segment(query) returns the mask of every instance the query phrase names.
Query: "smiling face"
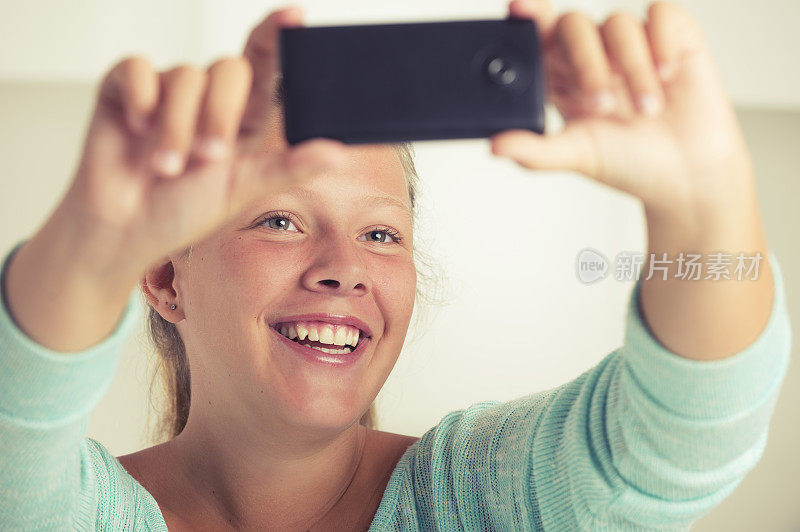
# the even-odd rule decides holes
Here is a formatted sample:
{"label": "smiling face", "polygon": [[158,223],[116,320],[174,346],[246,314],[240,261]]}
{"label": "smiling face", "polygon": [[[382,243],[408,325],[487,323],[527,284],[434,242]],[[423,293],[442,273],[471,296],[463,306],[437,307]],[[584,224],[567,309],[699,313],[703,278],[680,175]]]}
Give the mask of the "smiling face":
{"label": "smiling face", "polygon": [[[189,263],[174,259],[174,283],[186,318],[176,324],[186,347],[191,369],[191,418],[211,418],[220,412],[273,427],[284,425],[314,429],[338,430],[358,420],[378,393],[399,356],[411,318],[416,287],[416,272],[414,267],[411,204],[402,166],[391,146],[371,145],[352,148],[348,162],[331,172],[263,200],[195,246]],[[327,314],[334,315],[329,321],[348,323],[363,330],[358,348],[350,355],[339,355],[347,364],[326,364],[309,351],[279,334],[280,325],[296,322],[322,326]]]}

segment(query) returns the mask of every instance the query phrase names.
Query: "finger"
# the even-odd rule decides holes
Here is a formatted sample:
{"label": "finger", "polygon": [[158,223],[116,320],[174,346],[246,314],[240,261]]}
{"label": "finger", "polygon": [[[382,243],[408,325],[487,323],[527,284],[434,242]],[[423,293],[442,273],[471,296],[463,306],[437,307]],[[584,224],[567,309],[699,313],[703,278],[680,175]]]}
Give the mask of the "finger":
{"label": "finger", "polygon": [[685,66],[687,58],[692,65],[694,73],[702,76],[715,70],[708,67],[713,64],[707,44],[700,28],[693,16],[683,7],[673,3],[661,1],[651,4],[648,10],[648,19],[646,23],[646,29],[657,70],[663,82],[667,82],[672,80],[676,77],[681,66]]}
{"label": "finger", "polygon": [[252,83],[252,67],[244,57],[219,59],[208,68],[208,78],[204,100],[198,121],[197,132],[195,139],[195,152],[204,159],[210,161],[222,159],[231,149],[236,140],[240,122]]}
{"label": "finger", "polygon": [[141,57],[129,57],[116,64],[109,72],[101,83],[99,91],[99,99],[101,103],[111,109],[120,111],[131,132],[141,134],[146,130],[150,118],[158,102],[159,92],[159,84],[158,73],[147,60]]}
{"label": "finger", "polygon": [[587,15],[573,10],[559,18],[554,29],[554,38],[572,71],[574,79],[574,96],[580,100],[587,112],[607,113],[613,109],[614,103],[610,88],[611,82],[611,71],[599,31],[594,22]]}
{"label": "finger", "polygon": [[299,7],[291,7],[270,13],[265,19],[252,30],[246,43],[243,55],[250,61],[253,71],[252,89],[241,123],[241,131],[245,134],[258,134],[262,132],[269,120],[270,113],[273,107],[273,101],[279,69],[278,36],[280,29],[284,27],[302,26],[303,10]]}
{"label": "finger", "polygon": [[161,74],[162,90],[161,105],[159,111],[159,128],[155,150],[152,157],[153,168],[163,176],[168,177],[180,175],[184,170],[187,158],[195,133],[200,103],[204,95],[207,75],[205,71],[193,66],[183,65]]}
{"label": "finger", "polygon": [[607,18],[601,27],[601,34],[611,61],[615,68],[624,76],[630,96],[640,113],[654,115],[660,112],[663,107],[663,93],[661,89],[661,84],[655,69],[648,39],[642,24],[633,15],[626,13],[617,13]]}
{"label": "finger", "polygon": [[512,0],[509,4],[509,16],[516,18],[530,18],[535,22],[539,36],[539,40],[546,44],[550,42],[557,18],[555,11],[549,0]]}
{"label": "finger", "polygon": [[597,151],[592,148],[592,140],[586,128],[576,127],[567,125],[560,133],[549,135],[540,135],[527,130],[508,130],[490,137],[491,150],[494,155],[509,157],[522,166],[532,170],[564,170],[577,172],[589,176],[596,176],[597,163],[593,154]]}

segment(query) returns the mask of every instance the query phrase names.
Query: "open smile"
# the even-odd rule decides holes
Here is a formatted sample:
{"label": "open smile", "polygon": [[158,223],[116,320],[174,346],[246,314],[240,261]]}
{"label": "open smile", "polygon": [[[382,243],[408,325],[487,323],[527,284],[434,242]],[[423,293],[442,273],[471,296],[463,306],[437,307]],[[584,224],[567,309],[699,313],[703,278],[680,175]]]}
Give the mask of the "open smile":
{"label": "open smile", "polygon": [[281,343],[306,360],[313,363],[334,367],[347,367],[353,365],[363,354],[371,341],[371,337],[362,335],[362,330],[349,326],[335,326],[322,322],[302,322],[290,323],[285,322],[269,325],[271,329]]}

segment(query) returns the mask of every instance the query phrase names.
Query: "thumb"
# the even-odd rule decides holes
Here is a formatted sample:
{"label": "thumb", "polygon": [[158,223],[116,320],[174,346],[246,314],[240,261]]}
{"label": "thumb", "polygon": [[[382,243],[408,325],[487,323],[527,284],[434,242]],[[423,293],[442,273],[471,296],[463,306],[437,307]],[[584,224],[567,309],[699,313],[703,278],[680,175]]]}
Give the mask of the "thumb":
{"label": "thumb", "polygon": [[531,18],[535,23],[539,33],[540,40],[544,43],[549,43],[558,18],[550,0],[512,0],[509,4],[509,15],[513,18]]}
{"label": "thumb", "polygon": [[246,42],[243,54],[251,63],[253,70],[253,78],[251,92],[241,122],[241,131],[249,133],[261,134],[267,126],[276,107],[274,99],[280,78],[279,39],[279,34],[282,28],[303,26],[303,9],[298,6],[292,6],[272,12],[252,30]]}
{"label": "thumb", "polygon": [[524,167],[533,170],[564,170],[578,172],[593,178],[597,173],[597,158],[592,137],[585,128],[568,125],[559,133],[543,135],[520,129],[508,130],[490,137],[492,154],[508,157]]}

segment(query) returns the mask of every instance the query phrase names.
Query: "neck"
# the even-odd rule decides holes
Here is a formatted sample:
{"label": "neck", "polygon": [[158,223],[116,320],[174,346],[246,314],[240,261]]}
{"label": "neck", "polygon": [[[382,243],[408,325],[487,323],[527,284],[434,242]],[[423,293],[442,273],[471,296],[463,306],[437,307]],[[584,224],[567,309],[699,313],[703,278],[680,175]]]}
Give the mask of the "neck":
{"label": "neck", "polygon": [[308,529],[323,518],[342,498],[352,483],[364,453],[367,429],[357,423],[339,434],[325,438],[298,433],[289,438],[284,431],[266,431],[263,426],[244,432],[240,427],[204,427],[197,419],[193,425],[191,417],[181,434],[169,442],[172,463],[176,464],[176,473],[182,477],[179,484],[189,488],[176,495],[175,507],[193,509],[193,515],[217,516],[237,529]]}

